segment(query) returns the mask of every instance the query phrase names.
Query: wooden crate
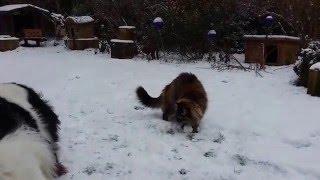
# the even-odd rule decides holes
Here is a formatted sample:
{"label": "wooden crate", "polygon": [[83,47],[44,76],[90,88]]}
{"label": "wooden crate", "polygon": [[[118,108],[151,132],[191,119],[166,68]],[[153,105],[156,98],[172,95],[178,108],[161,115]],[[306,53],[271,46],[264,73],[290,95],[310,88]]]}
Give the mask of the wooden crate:
{"label": "wooden crate", "polygon": [[135,29],[137,29],[133,26],[120,26],[119,29],[119,39],[122,40],[133,40],[133,42],[136,38]]}
{"label": "wooden crate", "polygon": [[3,36],[2,38],[0,35],[0,51],[2,52],[6,51],[13,50],[19,47],[19,39],[14,37],[5,36],[5,37]]}
{"label": "wooden crate", "polygon": [[111,56],[112,58],[123,59],[131,59],[135,56],[136,52],[136,47],[133,41],[132,40],[128,40],[112,39],[111,42]]}
{"label": "wooden crate", "polygon": [[312,95],[313,96],[319,96],[320,98],[320,70],[311,70],[309,71],[308,86],[308,94]]}
{"label": "wooden crate", "polygon": [[24,36],[23,38],[25,42],[25,45],[29,45],[28,43],[28,39],[29,40],[35,41],[37,46],[40,46],[40,43],[44,41],[46,41],[46,39],[42,34],[42,30],[40,29],[26,29],[22,30],[24,31]]}
{"label": "wooden crate", "polygon": [[98,38],[93,38],[77,39],[69,39],[69,38],[65,40],[65,43],[68,48],[72,50],[82,50],[90,48],[99,48],[99,42]]}

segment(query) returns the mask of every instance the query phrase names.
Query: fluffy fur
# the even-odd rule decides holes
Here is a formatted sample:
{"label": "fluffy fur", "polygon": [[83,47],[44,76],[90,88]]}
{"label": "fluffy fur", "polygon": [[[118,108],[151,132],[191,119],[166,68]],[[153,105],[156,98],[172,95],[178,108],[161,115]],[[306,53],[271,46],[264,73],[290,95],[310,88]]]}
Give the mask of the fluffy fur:
{"label": "fluffy fur", "polygon": [[0,142],[0,180],[50,180],[54,178],[55,174],[55,160],[50,148],[48,144],[41,138],[40,134],[31,129],[25,127],[21,127],[14,132],[8,135],[3,138]]}
{"label": "fluffy fur", "polygon": [[[10,83],[6,84],[0,84],[0,147],[2,148],[0,162],[0,178],[15,179],[19,179],[21,173],[30,172],[24,175],[26,180],[28,176],[33,177],[37,177],[41,179],[51,179],[56,175],[63,175],[66,171],[65,169],[60,163],[58,159],[58,148],[57,144],[58,140],[58,131],[60,122],[57,116],[49,105],[32,89],[23,85]],[[17,148],[17,151],[9,151],[13,148]],[[5,158],[13,156],[14,154],[15,158]],[[2,158],[2,153],[7,155]],[[5,171],[11,171],[6,173]]]}
{"label": "fluffy fur", "polygon": [[143,87],[138,87],[136,91],[138,98],[142,104],[148,107],[155,108],[161,108],[163,112],[163,120],[170,121],[175,120],[183,124],[181,125],[183,126],[187,124],[192,126],[194,132],[198,132],[198,127],[203,116],[207,108],[207,96],[204,88],[201,83],[194,74],[188,73],[182,73],[175,79],[169,84],[165,87],[159,97],[155,98],[151,97],[146,91]]}

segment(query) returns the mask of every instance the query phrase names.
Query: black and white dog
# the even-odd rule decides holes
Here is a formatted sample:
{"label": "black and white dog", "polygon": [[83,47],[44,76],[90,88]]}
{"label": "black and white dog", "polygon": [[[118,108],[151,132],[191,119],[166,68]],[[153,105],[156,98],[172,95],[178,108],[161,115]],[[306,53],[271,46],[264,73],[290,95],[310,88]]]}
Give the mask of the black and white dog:
{"label": "black and white dog", "polygon": [[57,116],[49,105],[32,89],[23,85],[12,83],[8,83],[4,84],[0,84],[0,180],[49,180],[55,177],[66,173],[66,170],[59,161],[58,156],[58,147],[57,143],[59,139],[58,134],[59,126],[60,122]]}

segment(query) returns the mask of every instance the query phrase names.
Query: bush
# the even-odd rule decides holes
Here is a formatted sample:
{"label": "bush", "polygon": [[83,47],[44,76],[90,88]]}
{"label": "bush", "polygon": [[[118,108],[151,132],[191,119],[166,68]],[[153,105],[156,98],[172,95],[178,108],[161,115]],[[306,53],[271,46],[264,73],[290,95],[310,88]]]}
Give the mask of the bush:
{"label": "bush", "polygon": [[294,67],[294,69],[295,73],[299,76],[297,80],[296,84],[300,86],[305,86],[306,88],[308,81],[308,76],[310,67],[314,64],[318,62],[320,62],[320,41],[313,41],[311,42],[310,42],[307,48],[303,49],[302,50],[299,55],[299,60]]}

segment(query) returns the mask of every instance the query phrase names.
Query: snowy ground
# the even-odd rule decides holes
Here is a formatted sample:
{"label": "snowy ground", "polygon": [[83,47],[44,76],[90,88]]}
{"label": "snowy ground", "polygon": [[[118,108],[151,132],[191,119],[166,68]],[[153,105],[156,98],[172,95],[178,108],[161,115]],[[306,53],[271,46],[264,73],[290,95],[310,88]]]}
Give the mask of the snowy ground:
{"label": "snowy ground", "polygon": [[[268,179],[313,180],[320,179],[320,125],[319,116],[320,98],[312,97],[306,94],[306,89],[294,86],[290,83],[295,77],[291,67],[281,68],[267,68],[268,73],[263,72],[263,78],[256,76],[254,72],[232,71],[215,72],[206,63],[188,64],[148,62],[137,59],[133,60],[122,60],[110,59],[108,55],[99,54],[95,55],[92,51],[69,51],[62,47],[30,48],[19,48],[14,51],[0,53],[0,81],[23,83],[41,91],[54,107],[62,122],[61,133],[61,152],[62,160],[69,170],[68,174],[61,179],[89,180],[120,179],[160,179],[192,179],[233,180]],[[142,84],[152,95],[157,96],[165,85],[183,71],[195,73],[202,81],[209,96],[209,108],[201,126],[200,133],[192,137],[180,131],[175,125],[160,120],[162,112],[143,108],[136,100],[135,88]]]}

